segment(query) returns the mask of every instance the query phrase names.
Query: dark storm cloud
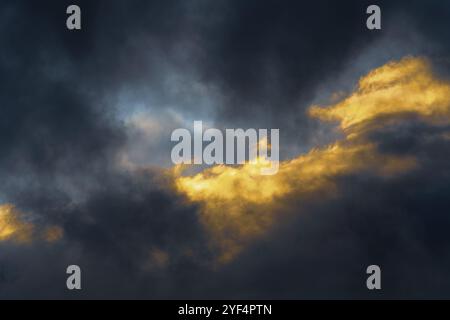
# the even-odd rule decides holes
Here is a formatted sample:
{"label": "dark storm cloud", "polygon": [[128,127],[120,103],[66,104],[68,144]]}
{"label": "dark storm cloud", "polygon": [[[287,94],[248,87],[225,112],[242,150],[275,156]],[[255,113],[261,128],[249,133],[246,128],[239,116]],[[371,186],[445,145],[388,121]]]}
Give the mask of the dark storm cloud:
{"label": "dark storm cloud", "polygon": [[[159,59],[175,42],[177,31],[181,28],[184,14],[179,2],[165,3],[141,1],[128,6],[122,2],[92,1],[79,2],[83,9],[83,31],[70,33],[65,27],[65,10],[71,1],[7,1],[2,4],[2,23],[6,26],[0,33],[2,48],[0,56],[0,90],[2,114],[0,120],[1,170],[4,192],[15,198],[22,193],[32,194],[35,188],[46,188],[51,195],[61,193],[61,184],[66,188],[86,188],[97,183],[99,177],[106,175],[113,158],[119,147],[125,143],[126,135],[123,125],[115,117],[115,94],[122,86],[137,87],[143,83],[157,83],[162,74],[158,67]],[[143,33],[152,44],[134,47],[133,39],[139,38]]]}
{"label": "dark storm cloud", "polygon": [[95,101],[83,92],[80,77],[72,77],[71,73],[76,67],[67,56],[71,51],[62,42],[55,27],[58,20],[52,10],[46,11],[45,4],[7,2],[1,5],[6,7],[8,27],[1,31],[2,51],[0,89],[2,117],[0,121],[1,157],[1,168],[3,179],[11,175],[16,178],[26,179],[27,175],[43,178],[59,173],[67,174],[77,170],[86,171],[87,164],[95,166],[94,160],[105,156],[108,148],[120,139],[120,135],[107,120],[106,110],[95,107]]}
{"label": "dark storm cloud", "polygon": [[[164,83],[171,75],[186,74],[187,78],[215,88],[222,100],[212,107],[217,123],[248,127],[283,128],[284,140],[306,140],[316,134],[315,125],[304,114],[319,85],[337,76],[349,66],[357,55],[384,37],[395,43],[399,36],[421,34],[425,42],[406,50],[430,52],[443,75],[448,75],[449,4],[444,1],[382,2],[384,25],[380,33],[365,30],[365,1],[316,1],[308,3],[293,1],[75,1],[82,8],[83,30],[69,33],[65,28],[65,8],[74,1],[2,1],[0,8],[0,159],[1,199],[35,215],[38,222],[47,221],[64,227],[64,239],[55,245],[36,243],[24,247],[6,243],[0,246],[0,298],[80,297],[65,290],[65,269],[70,263],[82,266],[85,286],[81,297],[165,298],[209,297],[274,298],[339,297],[379,297],[365,292],[365,266],[374,263],[382,265],[386,297],[431,296],[447,297],[450,291],[448,250],[450,241],[446,231],[448,226],[449,144],[438,129],[419,123],[380,132],[372,137],[383,152],[417,155],[421,165],[419,170],[389,181],[373,176],[345,176],[339,184],[343,197],[330,202],[309,205],[307,214],[302,213],[245,252],[230,265],[214,271],[210,266],[210,247],[197,218],[198,210],[174,195],[169,182],[161,183],[161,172],[137,171],[118,171],[113,157],[127,142],[127,135],[112,106],[123,89],[136,101],[143,100],[160,108],[175,104],[199,117],[197,102],[188,92],[175,93]],[[299,205],[292,199],[292,207]]]}
{"label": "dark storm cloud", "polygon": [[[39,242],[23,246],[16,246],[9,243],[1,244],[2,253],[0,298],[63,298],[78,297],[65,289],[65,269],[72,264],[80,265],[83,271],[83,291],[79,297],[102,298],[163,298],[179,294],[188,294],[189,289],[182,283],[200,278],[202,270],[207,270],[210,255],[206,246],[207,241],[196,219],[195,207],[181,206],[168,189],[152,187],[155,174],[141,171],[138,175],[131,177],[126,175],[109,178],[104,190],[98,191],[82,204],[51,208],[51,204],[55,205],[54,201],[46,206],[46,214],[53,217],[52,221],[64,228],[64,238],[57,243],[49,245]],[[157,253],[165,255],[162,261],[158,259]]]}
{"label": "dark storm cloud", "polygon": [[219,1],[206,10],[210,18],[200,22],[201,55],[202,59],[198,66],[202,79],[219,87],[224,97],[217,111],[217,122],[226,127],[261,128],[280,128],[282,151],[281,156],[292,156],[288,149],[295,145],[307,148],[312,139],[312,132],[317,132],[317,124],[305,115],[305,111],[314,98],[316,86],[338,74],[347,66],[355,53],[363,49],[381,37],[383,33],[368,33],[365,27],[365,10],[367,6],[364,1],[327,2],[319,1]]}
{"label": "dark storm cloud", "polygon": [[234,100],[233,109],[222,110],[230,117],[243,117],[247,118],[266,113],[277,118],[279,114],[295,111],[296,103],[302,96],[310,99],[316,83],[338,72],[351,53],[370,43],[376,36],[367,33],[363,23],[365,5],[361,1],[331,2],[314,2],[304,3],[297,1],[288,1],[281,3],[277,1],[250,1],[235,3],[225,1],[221,3],[225,9],[217,13],[219,23],[206,33],[207,39],[207,59],[203,65],[206,76],[218,82],[231,92],[230,98]]}
{"label": "dark storm cloud", "polygon": [[[139,85],[145,73],[158,78],[158,72],[146,69],[143,60],[153,57],[147,47],[132,49],[127,41],[129,34],[138,36],[143,32],[156,43],[155,49],[164,52],[166,45],[171,46],[172,35],[179,27],[183,14],[178,9],[173,18],[167,16],[180,5],[143,1],[126,6],[123,2],[79,2],[83,9],[83,31],[71,34],[65,27],[67,1],[2,2],[2,21],[6,26],[0,33],[2,48],[0,56],[0,91],[2,116],[0,122],[0,150],[1,199],[33,215],[34,222],[57,224],[64,228],[64,241],[51,248],[41,243],[25,246],[23,250],[9,243],[2,245],[0,297],[55,297],[64,295],[64,271],[68,264],[86,265],[86,275],[95,285],[89,291],[90,297],[103,292],[112,280],[119,279],[117,285],[131,296],[140,290],[134,285],[141,282],[139,275],[159,273],[158,264],[179,265],[175,274],[183,274],[182,269],[189,270],[189,265],[183,265],[182,257],[202,255],[195,243],[201,236],[193,208],[180,206],[170,193],[153,187],[152,174],[125,174],[117,172],[114,157],[126,141],[126,133],[122,124],[115,118],[113,108],[105,102],[110,92],[115,92],[124,83],[128,86]],[[161,281],[160,290],[152,289],[161,296],[170,285]],[[155,281],[150,281],[152,288],[158,287]],[[145,290],[149,291],[147,284],[143,281]],[[152,14],[139,16],[143,12]]]}

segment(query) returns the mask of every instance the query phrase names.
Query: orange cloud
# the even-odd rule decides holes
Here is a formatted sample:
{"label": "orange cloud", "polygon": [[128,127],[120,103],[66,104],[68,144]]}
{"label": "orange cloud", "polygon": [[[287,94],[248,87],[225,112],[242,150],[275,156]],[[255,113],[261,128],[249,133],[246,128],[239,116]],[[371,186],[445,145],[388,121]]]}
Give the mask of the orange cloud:
{"label": "orange cloud", "polygon": [[229,262],[247,245],[267,232],[281,214],[284,201],[291,195],[300,200],[319,195],[321,199],[338,195],[339,191],[335,181],[339,176],[367,171],[388,177],[406,172],[417,166],[416,159],[412,157],[383,154],[378,151],[376,144],[368,139],[366,133],[376,127],[383,127],[392,119],[407,120],[406,114],[414,114],[431,123],[449,122],[450,118],[450,84],[435,77],[432,73],[430,64],[426,59],[409,57],[396,62],[391,62],[373,71],[361,78],[355,91],[328,107],[312,106],[309,111],[310,115],[326,121],[336,121],[344,134],[344,138],[328,146],[315,149],[294,159],[281,162],[278,174],[271,176],[263,176],[259,174],[259,166],[267,164],[259,162],[255,164],[249,163],[239,167],[223,166],[212,167],[192,176],[184,176],[174,169],[176,189],[190,202],[200,206],[200,220],[211,237],[211,245],[219,251],[218,262]]}
{"label": "orange cloud", "polygon": [[26,243],[31,242],[33,231],[34,233],[34,225],[31,223],[22,221],[20,218],[21,214],[11,205],[7,204],[8,205],[0,205],[0,241],[4,241],[9,240],[20,243]]}
{"label": "orange cloud", "polygon": [[9,241],[19,244],[28,244],[39,238],[51,243],[61,239],[63,235],[63,231],[60,227],[54,226],[50,226],[41,231],[34,223],[25,220],[25,215],[10,204],[0,205],[0,242]]}
{"label": "orange cloud", "polygon": [[430,63],[424,58],[407,57],[397,62],[391,62],[372,71],[367,75],[361,78],[355,91],[345,99],[331,106],[325,107],[314,106],[310,108],[310,115],[326,121],[338,121],[342,130],[349,132],[355,131],[379,118],[397,117],[407,113],[416,115],[430,123],[450,123],[450,84],[446,81],[439,79],[433,75]]}

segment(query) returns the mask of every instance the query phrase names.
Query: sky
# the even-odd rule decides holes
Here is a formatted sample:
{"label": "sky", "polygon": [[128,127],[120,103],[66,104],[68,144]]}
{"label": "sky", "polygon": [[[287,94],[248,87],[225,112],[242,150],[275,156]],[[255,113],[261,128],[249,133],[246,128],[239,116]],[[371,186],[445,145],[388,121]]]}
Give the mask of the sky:
{"label": "sky", "polygon": [[[365,299],[450,298],[450,42],[450,5],[449,1],[335,1],[215,0],[164,1],[142,0],[39,1],[3,0],[0,9],[0,299]],[[280,161],[277,175],[260,176],[258,164],[235,166],[175,166],[171,160],[171,133],[178,128],[192,128],[195,119],[210,128],[278,128],[280,132]],[[82,269],[82,291],[66,289],[66,267],[77,264]],[[76,3],[82,11],[82,30],[66,29],[66,7]],[[366,8],[374,2],[382,8],[382,30],[368,30]],[[382,290],[366,289],[366,267],[375,264],[382,269]]]}

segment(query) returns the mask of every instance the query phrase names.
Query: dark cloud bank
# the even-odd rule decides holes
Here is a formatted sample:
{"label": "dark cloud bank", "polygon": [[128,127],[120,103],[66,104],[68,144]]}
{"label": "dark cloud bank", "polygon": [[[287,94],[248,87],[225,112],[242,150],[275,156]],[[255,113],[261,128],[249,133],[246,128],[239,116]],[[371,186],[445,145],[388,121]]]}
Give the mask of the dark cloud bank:
{"label": "dark cloud bank", "polygon": [[[446,1],[381,2],[383,13],[383,31],[372,33],[365,29],[365,3],[361,1],[160,1],[74,1],[82,7],[83,30],[75,33],[65,30],[67,1],[2,1],[0,8],[0,199],[32,214],[38,223],[53,223],[63,226],[64,238],[56,244],[35,243],[23,246],[7,242],[0,244],[0,298],[408,298],[448,298],[450,294],[450,236],[448,232],[450,205],[450,144],[435,129],[420,123],[381,132],[373,137],[386,152],[416,155],[421,165],[418,169],[388,181],[369,174],[342,177],[338,184],[343,196],[323,203],[302,204],[305,212],[295,214],[227,265],[215,268],[210,264],[213,254],[197,217],[197,208],[184,204],[157,170],[124,171],[117,168],[115,153],[128,143],[125,127],[113,108],[118,92],[125,90],[136,100],[143,99],[161,106],[151,112],[163,112],[165,105],[187,105],[193,113],[200,112],[187,93],[174,94],[162,84],[168,72],[177,72],[214,87],[223,97],[212,109],[213,118],[218,124],[248,127],[281,128],[286,145],[297,144],[306,148],[320,130],[328,130],[306,116],[305,111],[319,90],[324,90],[361,56],[360,71],[406,54],[428,54],[443,77],[448,76],[450,7]],[[365,266],[379,263],[383,272],[383,292],[368,292],[365,288]],[[83,289],[80,293],[65,290],[65,268],[70,264],[79,264],[83,271]],[[151,262],[154,247],[167,253],[169,261]],[[387,54],[379,43],[394,44]],[[360,74],[350,72],[347,80],[355,81]],[[156,94],[146,96],[147,88]],[[296,200],[291,198],[293,208],[297,207]],[[397,42],[408,47],[396,48]]]}

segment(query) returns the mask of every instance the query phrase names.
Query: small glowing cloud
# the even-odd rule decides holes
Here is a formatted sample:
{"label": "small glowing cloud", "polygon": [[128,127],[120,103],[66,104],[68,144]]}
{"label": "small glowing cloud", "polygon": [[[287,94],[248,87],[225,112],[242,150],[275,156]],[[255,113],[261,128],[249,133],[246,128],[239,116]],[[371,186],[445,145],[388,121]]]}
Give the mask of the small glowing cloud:
{"label": "small glowing cloud", "polygon": [[34,229],[33,224],[21,220],[21,215],[12,205],[6,204],[8,205],[0,205],[0,241],[5,241],[9,240],[20,243],[27,243],[31,242]]}
{"label": "small glowing cloud", "polygon": [[56,242],[62,239],[64,233],[62,228],[58,226],[52,226],[45,228],[45,229],[43,233],[43,238],[46,242],[53,243],[51,242]]}
{"label": "small glowing cloud", "polygon": [[50,243],[60,240],[63,236],[63,230],[57,226],[53,226],[47,227],[42,230],[31,222],[25,220],[25,215],[11,204],[5,204],[0,206],[0,242],[9,241],[19,244],[27,244],[31,243],[38,238]]}
{"label": "small glowing cloud", "polygon": [[166,268],[170,262],[170,258],[169,253],[161,249],[162,248],[153,247],[149,252],[146,260],[143,265],[143,270],[146,271],[153,271]]}

